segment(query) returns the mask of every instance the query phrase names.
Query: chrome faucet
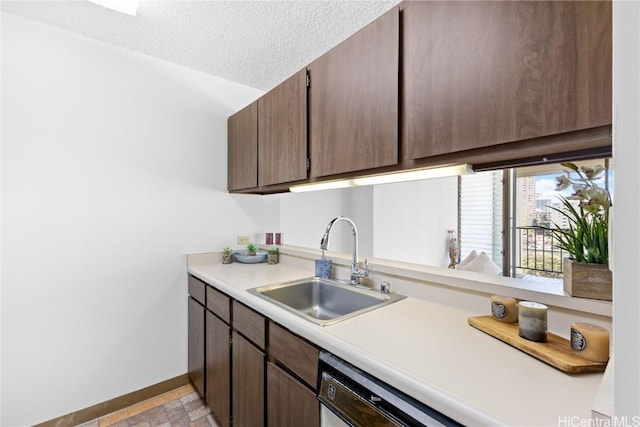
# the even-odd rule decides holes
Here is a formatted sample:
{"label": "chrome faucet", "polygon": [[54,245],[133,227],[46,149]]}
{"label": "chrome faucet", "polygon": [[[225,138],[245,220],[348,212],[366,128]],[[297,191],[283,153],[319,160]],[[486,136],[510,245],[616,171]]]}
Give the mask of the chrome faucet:
{"label": "chrome faucet", "polygon": [[327,250],[329,242],[329,234],[334,224],[340,221],[345,221],[351,226],[353,235],[352,244],[352,257],[350,277],[350,284],[358,286],[361,278],[365,278],[369,275],[368,264],[367,260],[365,258],[365,269],[358,268],[358,243],[357,230],[356,226],[352,220],[342,216],[338,216],[330,221],[320,242],[320,249],[323,251]]}

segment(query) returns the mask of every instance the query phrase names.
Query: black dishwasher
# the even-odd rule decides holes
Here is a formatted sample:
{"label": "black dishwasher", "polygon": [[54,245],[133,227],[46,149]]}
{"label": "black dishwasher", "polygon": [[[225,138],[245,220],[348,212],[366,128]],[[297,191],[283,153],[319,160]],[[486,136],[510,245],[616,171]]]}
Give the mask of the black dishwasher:
{"label": "black dishwasher", "polygon": [[[460,426],[462,425],[435,410],[357,368],[345,361],[326,351],[321,351],[319,356],[318,397],[323,406],[339,417],[347,425],[355,427],[388,426]],[[323,425],[329,425],[323,421]]]}

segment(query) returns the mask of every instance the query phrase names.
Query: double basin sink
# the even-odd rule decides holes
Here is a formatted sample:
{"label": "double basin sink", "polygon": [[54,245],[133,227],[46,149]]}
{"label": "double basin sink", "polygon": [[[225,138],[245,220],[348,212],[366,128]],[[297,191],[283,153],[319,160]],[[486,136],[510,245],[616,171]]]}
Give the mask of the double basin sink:
{"label": "double basin sink", "polygon": [[329,325],[390,304],[405,298],[405,296],[393,293],[386,294],[367,288],[363,288],[341,283],[333,280],[317,278],[310,278],[279,284],[269,285],[251,289],[249,292],[321,326]]}

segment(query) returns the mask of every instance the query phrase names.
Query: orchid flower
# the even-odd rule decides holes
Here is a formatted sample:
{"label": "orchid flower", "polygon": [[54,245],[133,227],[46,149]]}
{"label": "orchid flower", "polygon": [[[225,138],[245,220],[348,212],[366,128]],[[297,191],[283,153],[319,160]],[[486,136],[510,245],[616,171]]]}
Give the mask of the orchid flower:
{"label": "orchid flower", "polygon": [[[599,187],[594,181],[599,178],[606,169],[600,165],[592,167],[578,167],[573,163],[565,163],[561,164],[568,170],[563,175],[556,177],[556,191],[562,191],[572,186],[573,192],[570,196],[559,196],[563,207],[550,207],[561,214],[569,225],[569,228],[562,228],[556,224],[550,229],[556,240],[555,246],[568,252],[572,258],[578,262],[608,264],[608,219],[609,209],[612,205],[610,195],[607,189]],[[576,177],[572,177],[570,173],[575,173]],[[578,201],[577,205],[570,201]]]}
{"label": "orchid flower", "polygon": [[587,198],[588,196],[588,189],[586,185],[574,184],[573,187],[574,193],[566,198],[570,200],[583,200]]}
{"label": "orchid flower", "polygon": [[586,166],[581,167],[581,172],[585,175],[587,179],[592,181],[598,178],[602,172],[604,172],[605,168],[601,165],[597,165],[593,167],[584,167]]}
{"label": "orchid flower", "polygon": [[555,191],[561,191],[567,188],[568,188],[571,183],[571,181],[568,175],[563,175],[561,176],[557,176],[556,179],[556,186]]}

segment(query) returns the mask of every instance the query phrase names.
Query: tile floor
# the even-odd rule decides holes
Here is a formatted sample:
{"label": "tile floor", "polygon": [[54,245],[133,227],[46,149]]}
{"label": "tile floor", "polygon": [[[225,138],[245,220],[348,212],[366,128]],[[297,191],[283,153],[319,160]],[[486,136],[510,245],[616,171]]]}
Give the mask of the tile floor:
{"label": "tile floor", "polygon": [[124,409],[83,424],[78,427],[104,427],[108,426],[117,427],[218,427],[214,420],[208,407],[195,390],[192,385],[186,385],[177,389]]}

